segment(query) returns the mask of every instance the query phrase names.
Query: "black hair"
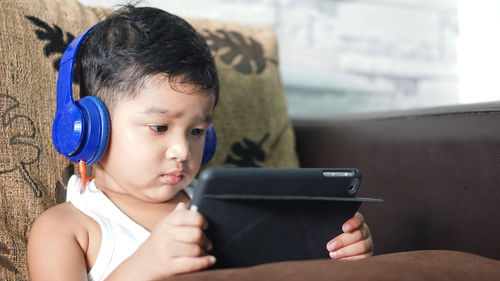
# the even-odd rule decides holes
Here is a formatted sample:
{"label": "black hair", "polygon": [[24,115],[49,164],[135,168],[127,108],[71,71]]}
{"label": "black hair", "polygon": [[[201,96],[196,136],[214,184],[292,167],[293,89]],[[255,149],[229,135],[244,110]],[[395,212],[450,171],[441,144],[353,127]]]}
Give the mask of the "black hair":
{"label": "black hair", "polygon": [[127,5],[117,10],[103,21],[99,23],[91,30],[79,49],[76,66],[80,80],[80,96],[92,95],[100,98],[109,109],[113,107],[114,103],[121,98],[134,98],[152,77],[158,74],[165,74],[173,88],[177,91],[172,82],[190,84],[208,93],[213,93],[217,104],[219,92],[219,81],[214,59],[205,40],[188,22],[177,16],[156,8],[144,7],[136,7],[132,5]]}

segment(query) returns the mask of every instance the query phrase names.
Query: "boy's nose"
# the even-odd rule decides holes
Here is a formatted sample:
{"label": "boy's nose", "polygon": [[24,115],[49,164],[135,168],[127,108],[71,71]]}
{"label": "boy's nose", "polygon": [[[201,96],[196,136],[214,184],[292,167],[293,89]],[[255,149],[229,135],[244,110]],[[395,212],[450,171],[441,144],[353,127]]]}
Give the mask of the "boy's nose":
{"label": "boy's nose", "polygon": [[189,159],[191,155],[191,152],[189,151],[189,147],[186,142],[181,142],[183,143],[178,143],[174,145],[169,147],[166,152],[166,155],[167,159],[174,159],[178,161],[185,161]]}

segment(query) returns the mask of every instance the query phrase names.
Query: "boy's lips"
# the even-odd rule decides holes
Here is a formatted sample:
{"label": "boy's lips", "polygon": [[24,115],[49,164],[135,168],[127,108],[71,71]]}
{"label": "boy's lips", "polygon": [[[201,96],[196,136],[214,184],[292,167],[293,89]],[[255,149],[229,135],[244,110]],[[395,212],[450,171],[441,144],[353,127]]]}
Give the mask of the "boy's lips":
{"label": "boy's lips", "polygon": [[179,183],[184,177],[184,173],[182,172],[171,172],[160,175],[165,183],[171,185]]}

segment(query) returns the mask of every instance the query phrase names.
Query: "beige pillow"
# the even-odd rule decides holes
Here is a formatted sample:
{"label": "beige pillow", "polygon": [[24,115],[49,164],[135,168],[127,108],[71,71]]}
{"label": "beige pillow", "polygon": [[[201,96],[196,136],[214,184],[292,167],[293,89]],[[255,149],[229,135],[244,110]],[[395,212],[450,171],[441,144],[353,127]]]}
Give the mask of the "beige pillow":
{"label": "beige pillow", "polygon": [[[0,280],[29,280],[26,259],[26,244],[31,224],[42,211],[65,200],[65,186],[69,176],[75,172],[73,164],[54,150],[51,139],[51,126],[56,106],[56,84],[58,64],[66,45],[76,36],[103,18],[108,10],[84,7],[74,0],[2,0],[0,7],[0,222]],[[297,167],[298,163],[294,145],[294,137],[291,124],[286,112],[286,102],[277,67],[277,51],[275,37],[271,27],[254,28],[212,21],[191,20],[213,49],[220,74],[221,90],[220,102],[215,113],[214,124],[218,137],[217,153],[209,166]]]}
{"label": "beige pillow", "polygon": [[214,21],[202,20],[189,20],[193,25],[205,38],[215,56],[221,84],[220,100],[216,109],[213,123],[218,135],[218,142],[217,151],[209,166],[236,166],[275,167],[298,167],[293,128],[290,119],[287,114],[286,98],[280,78],[278,68],[278,58],[276,41],[273,26],[251,27]]}
{"label": "beige pillow", "polygon": [[85,28],[98,21],[101,16],[99,11],[86,8],[73,1],[65,0],[54,1],[2,0],[0,7],[0,202],[0,280],[29,280],[26,259],[26,243],[31,224],[41,212],[56,203],[56,189],[60,195],[64,195],[64,185],[69,173],[73,173],[73,167],[70,162],[58,154],[52,146],[51,135],[51,126],[56,104],[56,83],[58,63],[64,49],[71,39]]}

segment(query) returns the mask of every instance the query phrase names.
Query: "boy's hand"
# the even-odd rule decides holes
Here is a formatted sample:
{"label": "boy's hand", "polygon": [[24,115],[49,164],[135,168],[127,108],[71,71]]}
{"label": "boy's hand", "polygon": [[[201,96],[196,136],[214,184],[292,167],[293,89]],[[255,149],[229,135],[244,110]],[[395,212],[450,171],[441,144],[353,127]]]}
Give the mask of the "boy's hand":
{"label": "boy's hand", "polygon": [[331,259],[337,259],[356,260],[368,257],[373,255],[373,240],[369,228],[365,222],[364,217],[361,213],[357,212],[353,217],[343,224],[342,229],[344,233],[339,235],[327,243],[327,250],[329,251]]}
{"label": "boy's hand", "polygon": [[196,271],[212,266],[215,262],[215,258],[206,254],[212,247],[211,243],[204,234],[203,229],[207,229],[207,222],[199,212],[187,210],[184,203],[179,203],[173,212],[158,222],[152,231],[150,236],[136,252],[125,262],[138,267],[141,273],[140,279],[161,279],[178,274]]}

